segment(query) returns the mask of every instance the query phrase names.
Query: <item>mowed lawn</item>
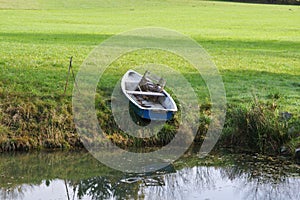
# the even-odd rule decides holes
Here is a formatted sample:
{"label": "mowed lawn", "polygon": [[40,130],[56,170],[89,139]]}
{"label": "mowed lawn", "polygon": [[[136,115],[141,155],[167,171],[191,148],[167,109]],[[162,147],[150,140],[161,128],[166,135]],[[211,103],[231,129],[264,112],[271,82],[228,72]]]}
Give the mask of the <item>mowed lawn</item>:
{"label": "mowed lawn", "polygon": [[[95,47],[107,38],[118,33],[136,28],[149,27],[162,27],[175,30],[189,36],[195,40],[210,54],[222,77],[225,85],[228,102],[242,104],[252,101],[254,95],[263,100],[276,100],[282,111],[288,111],[299,117],[300,110],[300,6],[270,5],[189,0],[155,0],[127,1],[115,0],[111,1],[103,0],[13,0],[0,0],[0,109],[1,102],[20,101],[33,97],[55,104],[55,99],[63,94],[68,67],[68,58],[73,55],[75,72],[77,71],[82,62]],[[135,59],[136,64],[146,56],[132,56],[127,59]],[[70,102],[72,90],[71,85],[68,89],[67,101]],[[164,64],[176,65],[170,56]],[[130,64],[132,62],[124,62],[123,65]]]}

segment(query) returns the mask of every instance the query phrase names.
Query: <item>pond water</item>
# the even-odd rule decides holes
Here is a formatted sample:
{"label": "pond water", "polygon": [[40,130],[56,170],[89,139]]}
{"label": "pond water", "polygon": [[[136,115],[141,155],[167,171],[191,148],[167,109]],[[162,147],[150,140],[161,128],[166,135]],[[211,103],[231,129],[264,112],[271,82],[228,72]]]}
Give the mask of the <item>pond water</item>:
{"label": "pond water", "polygon": [[29,153],[0,154],[0,200],[13,199],[13,200],[56,199],[156,199],[201,199],[206,200],[213,199],[300,199],[300,167],[285,158],[277,158],[255,155],[232,154],[212,155],[205,158],[199,158],[195,155],[184,156],[173,164],[155,173],[141,174],[129,174],[116,171],[103,165],[85,152],[33,152]]}

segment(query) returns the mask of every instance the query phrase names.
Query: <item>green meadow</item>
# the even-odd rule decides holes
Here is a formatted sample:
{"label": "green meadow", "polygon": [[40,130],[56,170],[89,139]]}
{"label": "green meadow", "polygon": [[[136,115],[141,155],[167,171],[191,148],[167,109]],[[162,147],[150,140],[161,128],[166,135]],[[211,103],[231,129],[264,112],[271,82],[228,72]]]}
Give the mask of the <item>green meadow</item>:
{"label": "green meadow", "polygon": [[[283,112],[292,113],[292,119],[279,130],[280,134],[284,134],[282,130],[293,132],[293,136],[289,136],[283,141],[292,143],[293,148],[299,146],[300,81],[300,6],[254,4],[190,0],[143,0],[139,1],[103,0],[50,0],[0,0],[0,142],[2,150],[9,150],[47,147],[51,148],[76,146],[78,141],[72,119],[71,102],[73,83],[71,79],[66,95],[63,95],[68,69],[69,56],[73,56],[73,65],[75,74],[82,63],[93,49],[103,41],[113,35],[136,28],[149,27],[161,27],[171,29],[187,35],[196,41],[206,50],[217,67],[223,79],[226,91],[228,105],[231,110],[237,107],[248,109],[253,103],[254,99],[258,99],[261,105],[271,105],[275,120]],[[155,61],[161,61],[165,64],[174,68],[179,64],[188,65],[181,60],[165,53],[142,51],[123,56],[112,64],[122,67],[123,71],[134,65]],[[209,102],[209,96],[203,83],[195,71],[189,72],[180,71],[191,83],[198,95],[200,104]],[[111,91],[115,85],[108,81],[103,85],[99,87],[99,100],[105,106],[109,97],[106,91]],[[116,82],[121,74],[116,70],[112,70],[107,77],[113,77]],[[104,114],[99,113],[99,122]],[[234,111],[228,115],[234,117]],[[275,128],[277,122],[272,122]]]}

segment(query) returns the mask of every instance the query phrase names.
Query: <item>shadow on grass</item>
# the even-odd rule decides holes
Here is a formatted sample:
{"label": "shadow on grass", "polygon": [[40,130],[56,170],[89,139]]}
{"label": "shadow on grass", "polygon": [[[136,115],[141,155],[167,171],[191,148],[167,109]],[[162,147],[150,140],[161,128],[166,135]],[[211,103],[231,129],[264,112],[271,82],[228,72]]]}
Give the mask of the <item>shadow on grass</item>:
{"label": "shadow on grass", "polygon": [[113,35],[101,34],[62,34],[48,33],[50,34],[42,33],[0,33],[0,38],[2,38],[2,41],[9,42],[27,43],[34,44],[64,44],[85,45],[97,45],[104,40],[108,38]]}
{"label": "shadow on grass", "polygon": [[[62,44],[85,45],[97,45],[106,39],[114,35],[106,34],[74,34],[70,33],[66,34],[60,34],[32,33],[0,33],[0,37],[3,41],[7,42],[20,43],[45,44]],[[279,50],[289,50],[298,51],[300,47],[300,42],[290,41],[264,40],[241,40],[219,39],[208,39],[202,38],[198,36],[192,36],[199,44],[208,45],[214,45],[214,48],[231,48],[252,49]],[[124,37],[124,40],[132,39],[132,41],[145,40],[151,41],[151,38],[139,37],[135,37]],[[166,44],[181,43],[181,41],[163,38],[168,43]],[[121,35],[117,37],[122,37]]]}
{"label": "shadow on grass", "polygon": [[296,100],[300,98],[300,88],[299,75],[295,75],[283,73],[273,73],[265,71],[245,70],[223,70],[221,72],[225,86],[228,100],[234,100],[239,101],[239,99],[242,101],[246,99],[250,100],[252,97],[252,93],[258,94],[259,96],[264,98],[271,99],[277,96],[277,98],[283,97],[284,98],[293,98]]}

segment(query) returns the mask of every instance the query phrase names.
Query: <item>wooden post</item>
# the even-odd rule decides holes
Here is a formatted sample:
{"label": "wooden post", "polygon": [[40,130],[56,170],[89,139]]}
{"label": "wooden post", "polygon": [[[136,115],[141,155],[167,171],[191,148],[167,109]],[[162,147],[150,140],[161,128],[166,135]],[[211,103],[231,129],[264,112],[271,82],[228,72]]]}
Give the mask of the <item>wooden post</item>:
{"label": "wooden post", "polygon": [[69,65],[67,78],[66,81],[64,90],[64,94],[63,94],[65,97],[67,87],[68,85],[69,78],[72,65],[72,57],[70,57],[70,61]]}
{"label": "wooden post", "polygon": [[68,84],[70,73],[72,73],[72,75],[75,85],[78,90],[79,94],[80,93],[78,87],[75,77],[72,67],[72,58],[73,58],[71,55],[69,65],[67,78],[66,81],[64,90],[64,94],[63,95],[65,96]]}

